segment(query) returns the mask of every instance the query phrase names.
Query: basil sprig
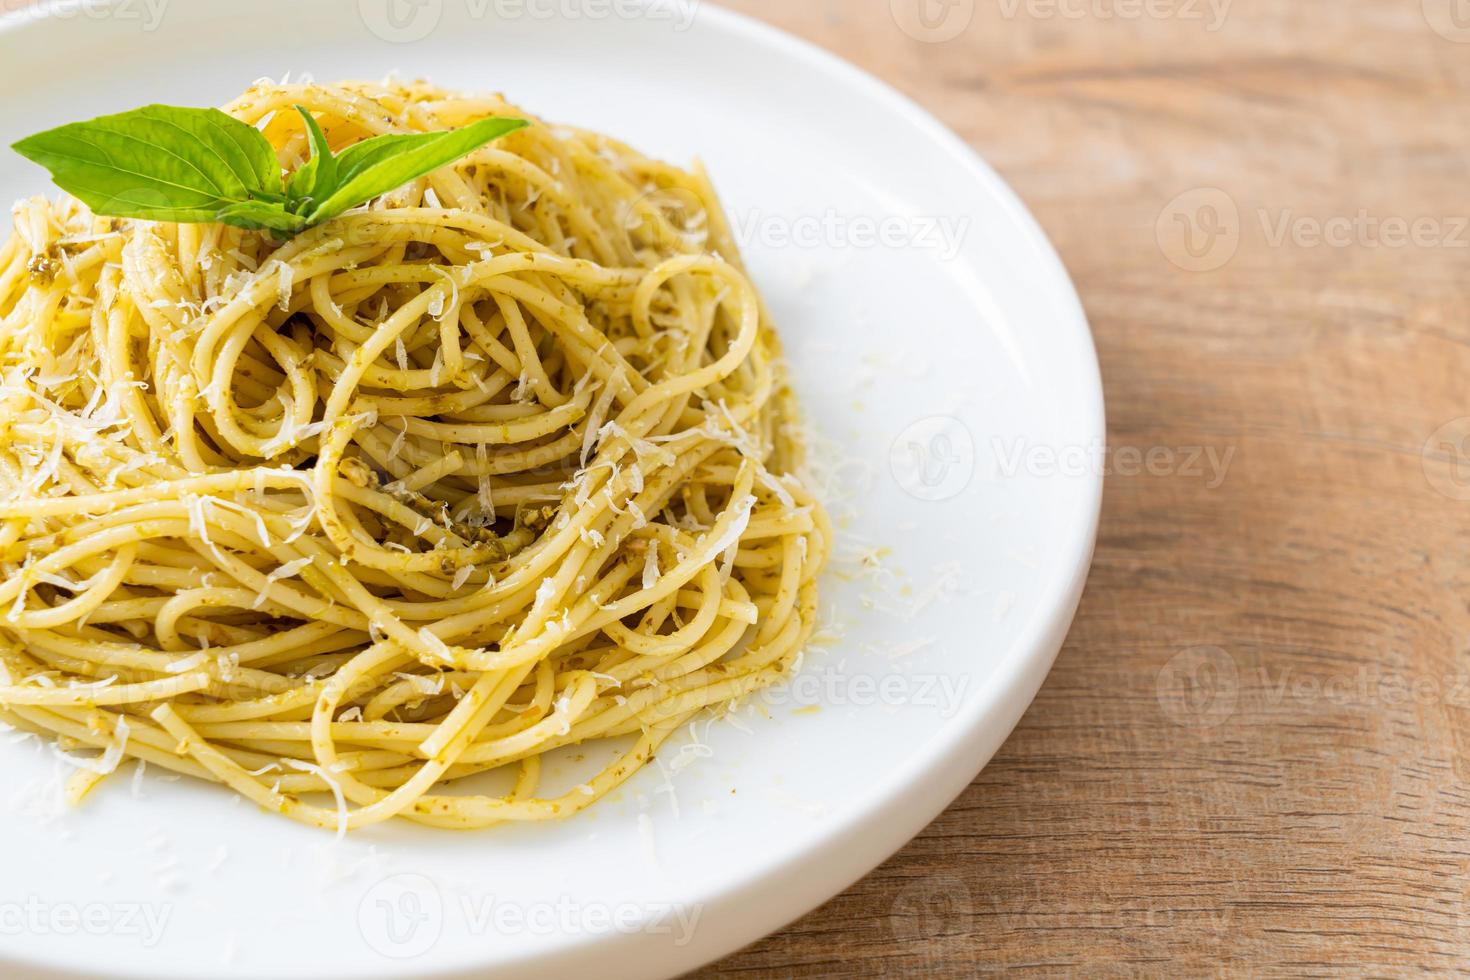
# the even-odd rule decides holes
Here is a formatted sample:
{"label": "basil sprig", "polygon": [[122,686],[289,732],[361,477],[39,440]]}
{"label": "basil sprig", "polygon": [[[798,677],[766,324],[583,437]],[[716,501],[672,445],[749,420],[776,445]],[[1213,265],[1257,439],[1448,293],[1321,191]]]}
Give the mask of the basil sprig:
{"label": "basil sprig", "polygon": [[429,173],[528,123],[522,119],[490,117],[456,130],[379,136],[358,142],[334,156],[318,123],[303,106],[295,106],[305,120],[311,153],[307,162],[288,176],[283,174],[272,146],[257,129],[219,110],[154,105],[62,126],[22,139],[12,148],[50,171],[54,182],[99,215],[185,223],[220,222],[248,229],[264,229],[284,239]]}

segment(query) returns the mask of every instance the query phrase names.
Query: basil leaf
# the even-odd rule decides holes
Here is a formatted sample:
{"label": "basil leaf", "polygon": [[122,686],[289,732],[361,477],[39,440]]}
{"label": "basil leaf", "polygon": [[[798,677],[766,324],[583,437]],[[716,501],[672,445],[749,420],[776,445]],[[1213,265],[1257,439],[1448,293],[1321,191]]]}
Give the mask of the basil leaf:
{"label": "basil leaf", "polygon": [[495,138],[528,125],[523,119],[488,118],[454,131],[381,136],[360,142],[334,157],[320,125],[304,106],[295,106],[305,121],[311,153],[308,161],[286,180],[272,146],[257,129],[218,110],[151,105],[136,110],[58,127],[14,143],[15,150],[50,170],[54,181],[100,215],[189,223],[220,222],[242,228],[266,230],[285,238],[420,177],[467,154]]}
{"label": "basil leaf", "polygon": [[289,212],[282,204],[275,202],[250,201],[232,204],[220,209],[210,220],[241,228],[269,230],[285,237],[294,235],[305,229],[307,223],[300,215]]}
{"label": "basil leaf", "polygon": [[308,222],[315,224],[399,187],[460,158],[492,140],[528,125],[525,120],[495,117],[482,120],[457,130],[423,134],[390,134],[373,138],[354,145],[337,157],[338,186],[307,214]]}
{"label": "basil leaf", "polygon": [[232,204],[278,197],[282,188],[280,167],[270,144],[259,131],[219,110],[150,105],[139,109],[62,126],[25,138],[13,145],[17,152],[50,170],[55,182],[99,214],[180,222],[213,222],[217,211]]}
{"label": "basil leaf", "polygon": [[357,176],[369,168],[399,154],[437,140],[445,135],[445,131],[402,134],[386,134],[361,141],[345,149],[337,158],[338,172],[344,182]]}
{"label": "basil leaf", "polygon": [[310,160],[289,176],[286,184],[288,209],[298,212],[323,197],[326,192],[337,185],[337,160],[332,154],[324,134],[316,120],[307,109],[297,104],[296,109],[305,121],[311,152]]}

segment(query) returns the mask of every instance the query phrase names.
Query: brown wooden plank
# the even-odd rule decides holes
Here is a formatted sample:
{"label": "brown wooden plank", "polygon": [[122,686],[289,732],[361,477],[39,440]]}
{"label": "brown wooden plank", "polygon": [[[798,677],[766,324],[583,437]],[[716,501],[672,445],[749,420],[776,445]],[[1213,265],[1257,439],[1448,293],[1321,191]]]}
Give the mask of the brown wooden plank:
{"label": "brown wooden plank", "polygon": [[[1470,659],[1467,655],[1470,501],[1470,445],[1442,437],[1425,460],[1424,447],[1441,426],[1468,414],[1470,263],[1470,28],[1460,43],[1442,36],[1451,0],[1234,0],[1215,31],[1207,3],[1161,2],[1130,18],[1128,0],[1065,3],[975,0],[972,19],[953,40],[929,44],[905,34],[889,11],[918,0],[731,0],[726,4],[792,31],[863,66],[925,104],[987,157],[1033,208],[1072,271],[1093,323],[1107,385],[1113,448],[1234,452],[1221,484],[1182,472],[1109,476],[1098,557],[1076,625],[1045,689],[995,761],[927,832],[864,881],[791,927],[698,974],[702,977],[870,976],[886,972],[956,978],[991,971],[1118,973],[1388,973],[1470,968]],[[1238,213],[1238,245],[1218,269],[1188,272],[1174,263],[1183,240],[1156,232],[1210,202],[1198,188],[1220,188]],[[1425,221],[1418,241],[1393,246],[1394,226],[1369,226],[1359,217]],[[1315,242],[1311,231],[1332,219],[1350,224],[1339,244]],[[1218,697],[1181,695],[1213,675]]]}

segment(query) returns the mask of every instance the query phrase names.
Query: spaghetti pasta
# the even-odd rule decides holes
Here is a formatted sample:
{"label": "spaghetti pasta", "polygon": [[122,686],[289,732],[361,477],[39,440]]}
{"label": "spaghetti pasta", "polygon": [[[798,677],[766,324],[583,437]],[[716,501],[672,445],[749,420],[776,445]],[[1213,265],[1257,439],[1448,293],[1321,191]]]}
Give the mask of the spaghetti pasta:
{"label": "spaghetti pasta", "polygon": [[[80,765],[74,798],[129,759],[221,784],[290,819],[341,832],[397,817],[448,829],[565,817],[602,798],[650,760],[662,742],[697,715],[781,680],[814,629],[818,575],[833,537],[825,513],[800,480],[802,439],[778,344],[707,177],[654,161],[603,135],[538,123],[283,244],[240,228],[100,218],[73,200],[19,202],[0,271],[0,721],[55,738]],[[264,132],[289,170],[309,152],[298,103],[313,113],[335,149],[381,133],[443,130],[516,110],[498,97],[467,97],[420,83],[279,85],[259,82],[225,110]],[[606,759],[584,783],[555,793],[539,784],[546,753],[575,744]],[[461,782],[497,770],[507,784]]]}

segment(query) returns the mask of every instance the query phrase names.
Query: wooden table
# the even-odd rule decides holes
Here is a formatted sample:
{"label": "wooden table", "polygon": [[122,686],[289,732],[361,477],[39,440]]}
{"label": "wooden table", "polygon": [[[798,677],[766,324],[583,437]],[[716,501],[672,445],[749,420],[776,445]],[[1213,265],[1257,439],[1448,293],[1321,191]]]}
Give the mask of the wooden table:
{"label": "wooden table", "polygon": [[[1075,625],[1053,673],[1008,744],[956,803],[903,852],[827,906],[699,976],[970,976],[979,971],[1305,974],[1470,969],[1470,561],[1470,424],[1463,371],[1470,367],[1470,11],[1462,0],[1234,0],[1064,0],[933,0],[932,31],[915,27],[912,1],[870,0],[725,0],[850,59],[918,99],[972,144],[1017,188],[1058,246],[1090,314],[1107,389],[1113,457],[1096,563]],[[1213,450],[1225,473],[1184,465],[1194,448]]]}

